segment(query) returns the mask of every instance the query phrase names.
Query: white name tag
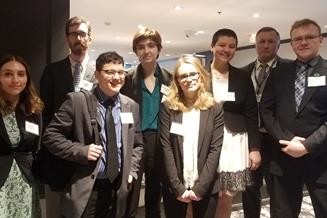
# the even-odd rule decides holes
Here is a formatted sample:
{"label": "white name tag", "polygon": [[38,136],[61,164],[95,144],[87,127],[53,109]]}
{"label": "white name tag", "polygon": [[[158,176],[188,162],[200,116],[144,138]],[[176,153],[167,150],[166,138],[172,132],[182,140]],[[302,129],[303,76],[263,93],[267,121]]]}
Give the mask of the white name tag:
{"label": "white name tag", "polygon": [[170,130],[170,134],[171,133],[183,136],[184,134],[184,129],[182,124],[180,123],[172,122]]}
{"label": "white name tag", "polygon": [[167,95],[169,90],[169,87],[163,84],[161,86],[161,91],[160,89],[161,93],[163,93],[165,95]]}
{"label": "white name tag", "polygon": [[134,123],[133,116],[131,112],[121,112],[120,115],[121,120],[122,124],[132,124]]}
{"label": "white name tag", "polygon": [[90,82],[86,80],[82,80],[79,85],[79,88],[82,88],[88,91],[90,91],[93,87],[93,83]]}
{"label": "white name tag", "polygon": [[313,77],[308,77],[308,87],[315,87],[322,86],[326,86],[326,76],[315,76]]}
{"label": "white name tag", "polygon": [[29,122],[30,121],[25,121],[25,128],[26,132],[32,133],[33,134],[39,136],[39,126],[36,124]]}
{"label": "white name tag", "polygon": [[225,101],[230,101],[234,102],[235,100],[235,93],[233,92],[227,92],[222,94],[222,99],[220,100]]}

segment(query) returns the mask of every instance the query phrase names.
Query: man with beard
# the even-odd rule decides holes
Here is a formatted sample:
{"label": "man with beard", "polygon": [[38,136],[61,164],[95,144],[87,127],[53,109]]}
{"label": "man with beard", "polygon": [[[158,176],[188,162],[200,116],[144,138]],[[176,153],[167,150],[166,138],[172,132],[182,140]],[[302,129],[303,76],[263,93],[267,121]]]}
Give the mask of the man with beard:
{"label": "man with beard", "polygon": [[[70,50],[70,54],[64,59],[46,66],[40,81],[40,95],[45,105],[43,113],[44,128],[48,125],[54,114],[63,102],[67,93],[74,91],[78,91],[82,88],[88,90],[92,89],[93,84],[90,82],[92,81],[95,69],[89,62],[89,57],[86,51],[92,42],[90,22],[81,17],[71,17],[66,23],[66,37]],[[60,217],[58,214],[60,188],[54,186],[53,184],[59,184],[60,177],[58,177],[57,172],[63,173],[63,169],[59,169],[61,165],[60,164],[59,159],[57,159],[46,151],[45,152],[47,156],[41,160],[46,160],[46,162],[41,162],[44,168],[41,173],[44,181],[47,185],[45,187],[47,209],[46,207],[47,217],[53,218]]]}

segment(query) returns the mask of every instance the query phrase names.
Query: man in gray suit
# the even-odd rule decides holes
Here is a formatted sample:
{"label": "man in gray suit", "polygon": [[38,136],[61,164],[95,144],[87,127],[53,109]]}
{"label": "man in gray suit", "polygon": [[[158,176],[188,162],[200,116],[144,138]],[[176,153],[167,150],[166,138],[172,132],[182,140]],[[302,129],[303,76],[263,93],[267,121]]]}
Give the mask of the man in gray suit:
{"label": "man in gray suit", "polygon": [[[277,30],[271,27],[261,27],[256,34],[256,51],[258,56],[256,60],[242,68],[244,70],[250,74],[255,91],[258,104],[259,106],[261,97],[266,81],[271,71],[282,64],[291,61],[280,58],[277,54],[280,44],[280,36]],[[245,191],[243,191],[242,195],[244,215],[245,218],[260,218],[261,204],[261,196],[260,189],[263,184],[263,177],[265,177],[267,191],[270,192],[271,188],[271,180],[269,170],[269,164],[271,157],[272,150],[277,148],[277,142],[268,134],[266,128],[265,130],[259,121],[259,126],[261,145],[261,149],[260,151],[262,159],[262,163],[260,167],[252,172],[253,184],[247,187]]]}
{"label": "man in gray suit", "polygon": [[[92,110],[97,112],[96,121],[100,128],[97,134],[92,131],[92,122],[84,94],[81,92],[69,93],[66,100],[55,114],[53,119],[45,130],[43,140],[44,144],[49,151],[58,157],[75,164],[69,181],[61,195],[60,210],[61,215],[68,218],[94,217],[115,218],[122,217],[125,212],[127,195],[132,182],[137,179],[140,161],[143,150],[143,143],[140,128],[138,104],[131,99],[119,93],[125,81],[125,75],[123,58],[115,52],[108,52],[102,54],[97,58],[95,76],[98,82],[95,88],[90,92],[93,99]],[[97,144],[95,139],[98,133],[100,139]]]}
{"label": "man in gray suit", "polygon": [[302,19],[293,24],[290,32],[292,49],[296,55],[296,60],[290,63],[283,65],[275,70],[269,77],[261,100],[260,111],[263,122],[268,132],[275,140],[279,140],[278,151],[273,153],[274,159],[271,163],[271,170],[274,188],[270,194],[271,199],[271,217],[277,218],[294,217],[298,217],[301,208],[302,196],[302,190],[305,183],[311,198],[316,218],[321,218],[326,217],[327,211],[327,102],[327,88],[326,84],[327,68],[327,61],[320,56],[319,52],[323,39],[320,26],[315,21],[308,19]]}

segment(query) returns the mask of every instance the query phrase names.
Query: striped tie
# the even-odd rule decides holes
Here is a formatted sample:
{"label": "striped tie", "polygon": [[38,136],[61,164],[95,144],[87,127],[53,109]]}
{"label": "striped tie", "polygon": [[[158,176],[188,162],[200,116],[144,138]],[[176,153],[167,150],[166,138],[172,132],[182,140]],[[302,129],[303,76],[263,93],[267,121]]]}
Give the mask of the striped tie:
{"label": "striped tie", "polygon": [[308,69],[309,65],[307,64],[300,64],[300,68],[298,72],[297,73],[295,81],[295,97],[296,107],[296,111],[298,111],[298,109],[302,100],[303,95],[305,90],[305,85],[306,73]]}

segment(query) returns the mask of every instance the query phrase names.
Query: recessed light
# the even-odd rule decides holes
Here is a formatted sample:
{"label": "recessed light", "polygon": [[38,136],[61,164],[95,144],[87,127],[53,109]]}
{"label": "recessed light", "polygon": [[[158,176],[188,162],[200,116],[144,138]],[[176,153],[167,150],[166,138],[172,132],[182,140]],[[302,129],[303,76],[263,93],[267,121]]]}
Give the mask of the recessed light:
{"label": "recessed light", "polygon": [[144,29],[146,27],[144,26],[140,24],[141,25],[138,25],[139,30],[140,29]]}
{"label": "recessed light", "polygon": [[327,25],[324,25],[324,28],[327,28]]}
{"label": "recessed light", "polygon": [[167,57],[168,57],[172,56],[169,54],[164,55]]}
{"label": "recessed light", "polygon": [[259,18],[260,16],[260,14],[259,13],[256,13],[252,14],[252,17],[255,18]]}
{"label": "recessed light", "polygon": [[198,31],[196,31],[195,35],[200,35],[206,33],[204,31],[200,30]]}
{"label": "recessed light", "polygon": [[178,5],[174,7],[174,10],[179,11],[180,11],[184,8],[180,5]]}
{"label": "recessed light", "polygon": [[165,43],[170,44],[172,42],[170,40],[166,40]]}
{"label": "recessed light", "polygon": [[130,51],[130,52],[127,53],[130,55],[132,55],[134,53]]}
{"label": "recessed light", "polygon": [[110,26],[111,24],[111,22],[110,21],[106,21],[103,23],[107,26]]}

